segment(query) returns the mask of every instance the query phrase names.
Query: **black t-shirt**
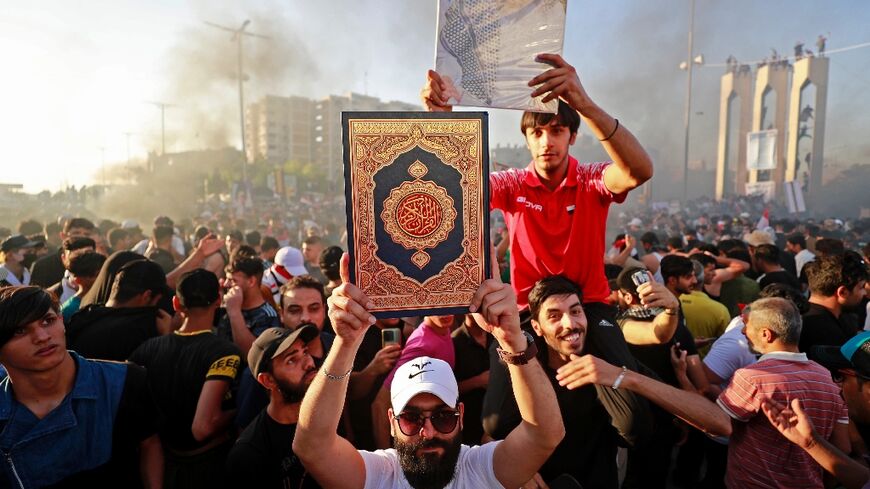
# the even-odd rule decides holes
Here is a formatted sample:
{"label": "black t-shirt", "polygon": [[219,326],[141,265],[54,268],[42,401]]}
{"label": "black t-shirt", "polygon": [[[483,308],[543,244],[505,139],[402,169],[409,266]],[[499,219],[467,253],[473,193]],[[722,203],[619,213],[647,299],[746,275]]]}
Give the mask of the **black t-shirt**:
{"label": "black t-shirt", "polygon": [[808,312],[802,316],[802,324],[799,348],[801,352],[808,352],[812,346],[823,345],[841,346],[858,332],[855,328],[840,321],[825,307],[814,303],[810,303]]}
{"label": "black t-shirt", "polygon": [[287,488],[311,489],[320,487],[307,471],[292,450],[292,445],[296,429],[296,424],[287,425],[281,424],[271,418],[264,409],[242,433],[228,455],[226,463],[229,480],[228,487],[240,488],[247,487],[283,489]]}
{"label": "black t-shirt", "polygon": [[[218,380],[232,383],[238,374],[240,366],[240,353],[238,347],[207,330],[190,334],[177,333],[148,340],[129,356],[131,361],[146,368],[148,372],[148,381],[163,418],[161,424],[160,434],[163,446],[179,451],[192,451],[204,445],[193,438],[192,425],[201,392],[206,381]],[[228,397],[224,402],[231,402]]]}
{"label": "black t-shirt", "polygon": [[[688,355],[697,355],[698,351],[694,343],[694,337],[685,325],[684,317],[680,308],[677,328],[671,340],[664,344],[650,345],[628,345],[632,354],[637,360],[656,374],[664,383],[680,388],[670,358],[672,344],[679,343],[681,349],[686,350]],[[619,320],[620,326],[624,323],[625,318],[621,316]]]}
{"label": "black t-shirt", "polygon": [[[371,390],[362,398],[354,400],[348,399],[348,407],[347,412],[352,430],[354,446],[359,449],[368,450],[375,450],[375,445],[373,435],[373,425],[371,407],[379,390],[388,374],[383,374],[374,380]],[[382,330],[377,327],[369,327],[365,334],[353,363],[353,372],[359,372],[366,368],[382,348]]]}
{"label": "black t-shirt", "polygon": [[[555,391],[566,432],[565,436],[552,454],[538,471],[546,483],[566,472],[578,480],[584,488],[619,488],[616,462],[617,444],[620,436],[611,424],[611,418],[599,400],[596,386],[587,385],[572,391],[557,384],[555,371],[545,365],[544,369]],[[513,395],[506,395],[498,409],[499,413],[492,435],[496,438],[503,438],[521,422],[521,417]]]}
{"label": "black t-shirt", "polygon": [[[488,348],[492,341],[492,335],[485,334],[486,346],[480,345],[468,332],[464,325],[453,332],[452,337],[455,352],[456,364],[454,370],[457,382],[461,382],[490,370]],[[481,421],[484,396],[486,392],[486,388],[479,388],[460,394],[459,399],[464,405],[463,443],[470,445],[479,445],[484,432]]]}
{"label": "black t-shirt", "polygon": [[759,279],[759,286],[762,290],[768,285],[774,283],[779,283],[787,285],[799,291],[801,290],[800,284],[797,278],[791,273],[785,270],[781,270],[768,273]]}
{"label": "black t-shirt", "polygon": [[157,307],[120,308],[97,305],[89,305],[75,314],[71,320],[66,332],[68,348],[77,352],[87,358],[121,361],[126,361],[137,347],[149,339],[158,336],[156,324]]}

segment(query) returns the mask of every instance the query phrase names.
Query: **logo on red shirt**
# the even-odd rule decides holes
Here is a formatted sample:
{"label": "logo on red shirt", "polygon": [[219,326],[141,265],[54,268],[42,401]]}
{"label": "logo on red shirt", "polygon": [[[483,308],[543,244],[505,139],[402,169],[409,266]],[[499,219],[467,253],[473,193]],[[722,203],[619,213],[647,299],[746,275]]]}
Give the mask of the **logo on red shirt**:
{"label": "logo on red shirt", "polygon": [[542,211],[543,209],[542,205],[533,203],[527,200],[527,198],[523,196],[518,196],[516,200],[517,203],[522,204],[527,208],[538,211]]}

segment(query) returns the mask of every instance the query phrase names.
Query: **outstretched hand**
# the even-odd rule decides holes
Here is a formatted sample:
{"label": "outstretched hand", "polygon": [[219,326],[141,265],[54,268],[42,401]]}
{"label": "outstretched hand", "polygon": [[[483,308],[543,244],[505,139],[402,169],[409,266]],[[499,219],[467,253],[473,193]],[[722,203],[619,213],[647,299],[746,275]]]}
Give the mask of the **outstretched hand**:
{"label": "outstretched hand", "polygon": [[797,397],[790,401],[790,406],[783,404],[772,399],[764,399],[761,404],[762,410],[774,427],[787,439],[804,449],[810,449],[815,443],[815,430],[810,420],[803,409],[800,401]]}
{"label": "outstretched hand", "polygon": [[592,384],[612,386],[618,377],[622,373],[622,369],[592,355],[588,355],[579,356],[571,353],[569,362],[561,367],[557,371],[556,378],[560,385],[569,389],[575,389],[587,385]]}
{"label": "outstretched hand", "polygon": [[201,239],[197,244],[196,251],[204,258],[212,255],[220,250],[225,246],[225,242],[219,239],[213,234],[209,234]]}
{"label": "outstretched hand", "polygon": [[375,306],[360,289],[350,282],[349,267],[349,255],[344,253],[340,262],[340,273],[343,284],[332,291],[332,295],[327,300],[329,308],[328,314],[336,335],[344,340],[352,342],[360,338],[370,326],[376,322],[376,318],[367,311]]}
{"label": "outstretched hand", "polygon": [[574,67],[566,62],[559,54],[539,54],[534,60],[553,66],[554,67],[535,77],[527,84],[531,87],[537,87],[531,94],[532,98],[547,94],[541,101],[545,103],[555,99],[560,98],[573,108],[583,114],[585,109],[592,103],[581,83]]}

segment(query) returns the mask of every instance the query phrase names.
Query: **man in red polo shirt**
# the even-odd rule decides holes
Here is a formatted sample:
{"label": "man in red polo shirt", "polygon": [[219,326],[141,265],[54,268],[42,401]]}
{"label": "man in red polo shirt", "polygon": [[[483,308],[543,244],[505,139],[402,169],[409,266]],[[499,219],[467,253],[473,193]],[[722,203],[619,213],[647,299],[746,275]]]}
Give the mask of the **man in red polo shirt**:
{"label": "man in red polo shirt", "polygon": [[[533,98],[546,93],[543,102],[559,98],[559,114],[524,112],[521,127],[533,159],[526,169],[493,172],[490,177],[491,208],[505,212],[510,238],[511,260],[511,282],[516,292],[521,310],[528,315],[528,293],[538,280],[553,275],[562,275],[580,285],[584,298],[584,306],[590,325],[596,325],[603,319],[614,325],[613,312],[603,304],[610,292],[604,272],[605,230],[608,209],[612,202],[622,203],[628,192],[651,178],[653,171],[652,162],[643,148],[626,127],[594,103],[584,89],[574,68],[556,54],[541,54],[535,59],[553,67],[530,81],[528,85],[537,87],[532,93]],[[601,143],[613,162],[581,165],[567,151],[575,143],[581,118]],[[434,71],[430,70],[420,97],[429,111],[449,111],[453,108],[447,104],[447,83]]]}

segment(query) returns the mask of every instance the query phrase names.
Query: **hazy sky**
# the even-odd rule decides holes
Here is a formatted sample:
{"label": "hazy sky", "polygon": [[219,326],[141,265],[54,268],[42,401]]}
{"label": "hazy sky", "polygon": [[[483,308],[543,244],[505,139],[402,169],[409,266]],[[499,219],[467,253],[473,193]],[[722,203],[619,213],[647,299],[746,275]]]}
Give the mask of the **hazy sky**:
{"label": "hazy sky", "polygon": [[[234,83],[235,48],[226,35],[203,24],[204,20],[233,26],[251,18],[250,29],[273,37],[271,41],[251,40],[245,45],[251,59],[248,101],[266,93],[317,97],[354,90],[387,99],[416,102],[423,79],[434,58],[436,0],[368,0],[201,2],[94,0],[79,2],[34,0],[5,8],[0,18],[0,57],[3,61],[0,143],[3,149],[2,183],[24,183],[26,191],[55,190],[67,183],[80,185],[98,178],[103,147],[107,163],[127,159],[126,132],[130,132],[130,150],[135,160],[160,147],[160,113],[146,101],[157,100],[178,105],[166,111],[168,150],[196,149],[222,143],[239,146],[237,101]],[[569,0],[565,57],[576,66],[591,97],[633,131],[646,146],[655,150],[658,167],[682,167],[685,73],[676,67],[685,58],[689,0],[620,0],[604,2]],[[730,53],[745,61],[768,56],[772,47],[789,56],[796,41],[804,41],[812,50],[818,33],[828,35],[828,50],[870,41],[870,4],[864,1],[768,0],[697,0],[695,53],[703,53],[708,63],[721,63]],[[826,154],[829,164],[851,164],[870,160],[870,96],[870,47],[831,56]],[[694,86],[691,158],[714,161],[720,68],[697,69]],[[493,110],[491,143],[521,143],[517,112]]]}

